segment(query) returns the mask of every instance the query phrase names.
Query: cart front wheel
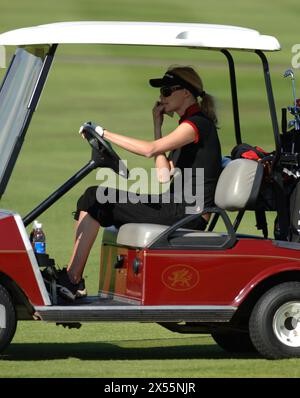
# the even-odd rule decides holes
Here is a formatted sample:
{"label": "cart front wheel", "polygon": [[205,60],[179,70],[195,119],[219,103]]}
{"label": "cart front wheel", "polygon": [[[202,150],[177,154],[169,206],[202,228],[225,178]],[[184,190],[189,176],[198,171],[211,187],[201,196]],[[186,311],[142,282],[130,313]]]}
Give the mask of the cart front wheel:
{"label": "cart front wheel", "polygon": [[0,354],[4,350],[11,341],[15,333],[17,324],[16,315],[15,309],[10,295],[6,289],[0,284]]}
{"label": "cart front wheel", "polygon": [[262,354],[265,358],[274,359],[300,357],[300,282],[286,282],[272,288],[259,299],[254,308],[251,315],[249,324],[250,336],[252,341],[258,352]]}

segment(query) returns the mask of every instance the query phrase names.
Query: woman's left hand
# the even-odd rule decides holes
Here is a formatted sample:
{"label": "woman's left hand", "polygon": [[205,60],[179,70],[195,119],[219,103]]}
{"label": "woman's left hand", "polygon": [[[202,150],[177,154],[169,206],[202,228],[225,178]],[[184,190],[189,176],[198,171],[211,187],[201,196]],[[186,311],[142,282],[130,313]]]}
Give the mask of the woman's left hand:
{"label": "woman's left hand", "polygon": [[155,127],[159,127],[159,129],[162,125],[164,116],[164,105],[157,101],[154,106],[152,111],[153,115],[153,122]]}

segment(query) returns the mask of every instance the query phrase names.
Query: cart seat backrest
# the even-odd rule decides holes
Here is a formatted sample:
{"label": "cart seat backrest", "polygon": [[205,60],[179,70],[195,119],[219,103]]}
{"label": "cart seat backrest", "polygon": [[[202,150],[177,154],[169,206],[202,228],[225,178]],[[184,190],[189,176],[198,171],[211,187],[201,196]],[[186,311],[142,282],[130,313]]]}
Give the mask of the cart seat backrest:
{"label": "cart seat backrest", "polygon": [[253,209],[254,207],[259,193],[264,171],[263,165],[259,162],[247,159],[237,159],[230,162],[223,170],[218,181],[215,193],[215,205],[223,209],[230,211],[237,211],[247,209]]}

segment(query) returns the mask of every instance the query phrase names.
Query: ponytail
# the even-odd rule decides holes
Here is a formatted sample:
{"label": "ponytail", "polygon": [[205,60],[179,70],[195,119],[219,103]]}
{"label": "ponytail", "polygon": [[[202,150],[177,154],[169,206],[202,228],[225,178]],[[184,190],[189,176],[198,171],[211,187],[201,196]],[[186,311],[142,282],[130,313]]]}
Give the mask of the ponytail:
{"label": "ponytail", "polygon": [[203,113],[217,125],[218,121],[215,108],[215,101],[213,97],[205,92],[204,91],[202,100],[200,103],[201,109]]}

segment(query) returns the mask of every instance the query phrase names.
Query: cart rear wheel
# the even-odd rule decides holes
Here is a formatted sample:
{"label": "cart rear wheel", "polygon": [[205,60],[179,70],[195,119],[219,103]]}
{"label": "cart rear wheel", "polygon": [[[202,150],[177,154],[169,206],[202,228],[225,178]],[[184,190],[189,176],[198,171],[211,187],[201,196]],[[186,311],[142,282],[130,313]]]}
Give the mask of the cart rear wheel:
{"label": "cart rear wheel", "polygon": [[15,309],[10,295],[6,289],[0,284],[0,354],[4,350],[11,341],[15,333],[17,324],[16,315]]}
{"label": "cart rear wheel", "polygon": [[258,351],[265,357],[271,359],[275,359],[296,357],[300,357],[300,282],[287,282],[276,286],[271,289],[260,298],[253,310],[250,319],[249,328],[252,341]]}
{"label": "cart rear wheel", "polygon": [[228,330],[229,331],[218,331],[211,334],[216,343],[223,349],[231,353],[236,353],[257,352],[250,338],[249,333],[245,332],[241,332]]}

